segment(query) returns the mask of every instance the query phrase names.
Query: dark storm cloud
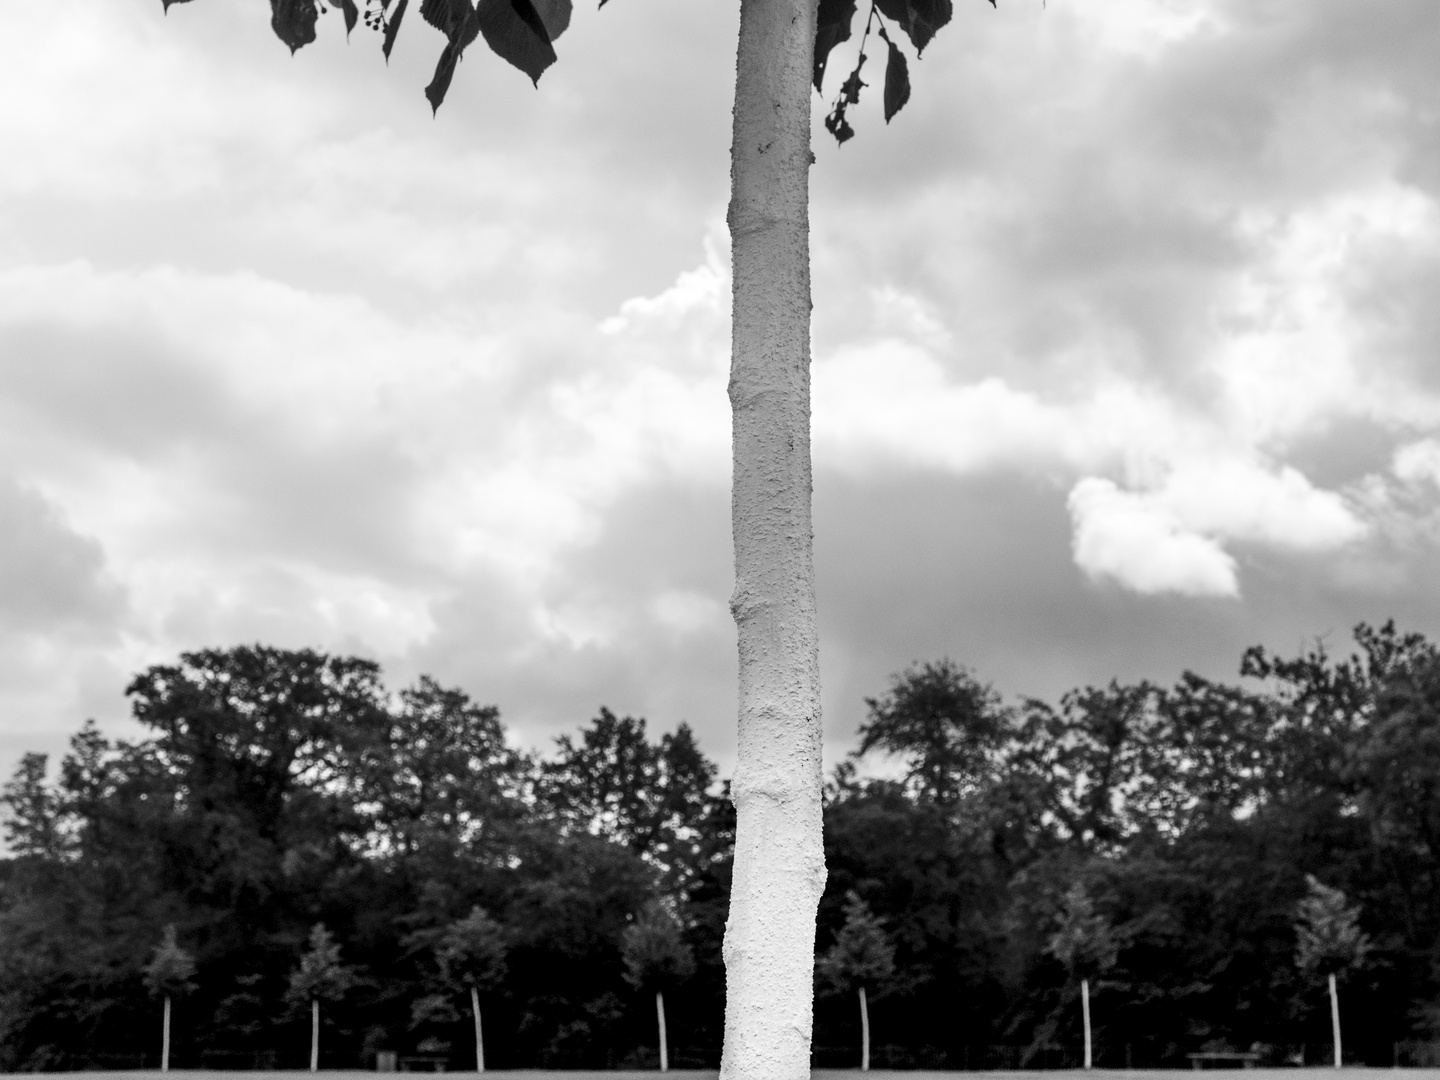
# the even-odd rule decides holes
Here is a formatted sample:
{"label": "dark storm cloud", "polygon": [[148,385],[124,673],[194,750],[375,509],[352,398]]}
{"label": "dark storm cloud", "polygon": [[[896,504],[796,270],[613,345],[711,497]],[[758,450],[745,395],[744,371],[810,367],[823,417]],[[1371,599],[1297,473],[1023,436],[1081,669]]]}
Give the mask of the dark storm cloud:
{"label": "dark storm cloud", "polygon": [[34,442],[80,450],[111,463],[126,458],[153,469],[178,468],[192,477],[193,501],[170,527],[210,549],[236,555],[262,550],[324,561],[341,570],[362,566],[404,573],[408,557],[408,497],[416,469],[383,439],[344,432],[325,437],[308,430],[303,403],[289,416],[242,405],[214,367],[199,357],[184,358],[155,334],[110,324],[88,329],[52,324],[0,325],[0,412],[13,425],[24,425]]}
{"label": "dark storm cloud", "polygon": [[158,338],[113,324],[90,328],[38,322],[0,325],[0,404],[10,424],[25,423],[41,435],[90,445],[94,450],[139,459],[163,455],[182,446],[235,436],[241,420],[220,379],[200,365],[182,361]]}
{"label": "dark storm cloud", "polygon": [[[926,299],[967,346],[948,362],[995,373],[1008,371],[1032,384],[1064,374],[1066,348],[1100,337],[1133,373],[1198,391],[1193,369],[1213,337],[1215,310],[1257,249],[1245,216],[1256,211],[1290,212],[1356,184],[1407,173],[1409,159],[1434,152],[1434,119],[1427,106],[1440,31],[1424,3],[1399,3],[1373,12],[1342,4],[1216,4],[1221,29],[1199,31],[1152,57],[1099,49],[1081,33],[1078,7],[1055,4],[1047,14],[957,12],[967,37],[937,44],[915,71],[916,99],[884,135],[830,150],[814,181],[821,242],[816,291],[823,299],[858,279],[890,283]],[[856,332],[856,311],[816,309],[821,334]],[[1403,318],[1427,320],[1433,304],[1407,303]],[[883,244],[862,223],[883,218],[889,227]],[[1429,283],[1424,274],[1413,284],[1416,297]]]}
{"label": "dark storm cloud", "polygon": [[1055,702],[1066,690],[1118,680],[1173,682],[1186,670],[1234,684],[1244,649],[1255,644],[1291,656],[1322,639],[1337,654],[1349,654],[1354,624],[1394,618],[1405,628],[1440,637],[1440,556],[1429,546],[1421,557],[1405,556],[1403,572],[1383,582],[1336,573],[1334,560],[1241,548],[1246,593],[1239,600],[1137,595],[1112,584],[1094,584],[1075,574],[1069,545],[1070,523],[1052,487],[1012,476],[958,477],[929,472],[876,485],[823,474],[816,484],[817,570],[820,591],[827,742],[835,753],[848,744],[864,715],[863,698],[882,692],[892,674],[913,663],[947,656],[969,667],[1012,701],[1030,695]]}
{"label": "dark storm cloud", "polygon": [[[606,509],[602,528],[593,541],[563,556],[537,596],[513,588],[492,574],[471,575],[453,599],[437,606],[435,634],[405,660],[406,666],[465,686],[474,695],[496,703],[524,740],[539,746],[587,721],[603,705],[617,712],[646,716],[657,729],[669,729],[682,720],[692,724],[710,754],[726,761],[734,750],[735,646],[727,605],[732,576],[729,545],[728,492],[715,485],[678,486],[661,482],[631,490]],[[544,627],[547,614],[563,626]]]}
{"label": "dark storm cloud", "polygon": [[106,573],[102,548],[92,539],[78,535],[68,526],[56,508],[37,492],[21,487],[13,478],[0,474],[0,630],[8,634],[44,634],[79,627],[87,637],[114,628],[125,609],[123,590]]}

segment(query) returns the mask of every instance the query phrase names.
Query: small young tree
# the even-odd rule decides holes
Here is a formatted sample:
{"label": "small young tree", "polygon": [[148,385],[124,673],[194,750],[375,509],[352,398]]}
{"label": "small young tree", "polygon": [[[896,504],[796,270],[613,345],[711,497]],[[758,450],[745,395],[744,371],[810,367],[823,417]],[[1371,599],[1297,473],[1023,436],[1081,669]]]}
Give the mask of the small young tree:
{"label": "small young tree", "polygon": [[660,1070],[668,1072],[668,1044],[663,991],[684,981],[694,972],[695,965],[691,949],[683,939],[679,922],[671,911],[659,902],[648,905],[625,930],[621,944],[626,981],[638,990],[655,992]]}
{"label": "small young tree", "polygon": [[442,981],[450,989],[468,988],[473,1015],[477,1072],[485,1071],[483,1034],[479,994],[495,990],[507,974],[505,934],[502,927],[479,907],[474,907],[466,917],[450,924],[445,930],[436,947],[435,953]]}
{"label": "small young tree", "polygon": [[1327,977],[1331,1011],[1335,1068],[1341,1068],[1342,1050],[1337,985],[1337,976],[1362,965],[1370,949],[1370,941],[1358,925],[1359,906],[1349,906],[1344,891],[1324,885],[1312,875],[1306,875],[1308,894],[1297,903],[1295,928],[1297,940],[1296,965],[1307,980],[1323,974]]}
{"label": "small young tree", "polygon": [[193,958],[178,945],[175,925],[166,925],[161,942],[144,970],[144,982],[152,997],[163,998],[161,1072],[168,1072],[170,1055],[172,998],[186,995],[194,989],[195,964]]}
{"label": "small young tree", "polygon": [[1119,942],[1107,919],[1096,911],[1083,885],[1077,883],[1066,892],[1057,916],[1057,927],[1047,943],[1047,951],[1064,965],[1071,979],[1080,978],[1084,1035],[1084,1069],[1092,1069],[1092,1035],[1090,1011],[1090,979],[1103,974],[1114,966],[1118,958]]}
{"label": "small young tree", "polygon": [[322,922],[317,923],[310,932],[307,951],[302,955],[298,966],[291,974],[285,1000],[295,1006],[310,1005],[312,1034],[309,1071],[318,1071],[320,1001],[334,1002],[341,999],[355,983],[354,972],[340,961],[340,948]]}
{"label": "small young tree", "polygon": [[881,921],[854,890],[847,892],[845,904],[845,921],[830,949],[816,961],[817,973],[822,983],[837,993],[857,990],[861,1022],[862,1045],[860,1070],[868,1072],[870,1053],[870,1027],[868,1013],[867,987],[877,988],[894,975],[894,947],[885,931]]}

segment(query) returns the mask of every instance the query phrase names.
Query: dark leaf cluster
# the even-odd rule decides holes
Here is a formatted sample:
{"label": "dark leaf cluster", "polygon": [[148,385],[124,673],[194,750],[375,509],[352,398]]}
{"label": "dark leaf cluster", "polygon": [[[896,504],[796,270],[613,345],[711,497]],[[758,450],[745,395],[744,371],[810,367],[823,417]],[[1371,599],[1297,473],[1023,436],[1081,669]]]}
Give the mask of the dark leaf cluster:
{"label": "dark leaf cluster", "polygon": [[[444,36],[445,42],[425,94],[434,111],[443,103],[464,52],[480,37],[495,54],[529,76],[534,83],[557,59],[553,44],[570,24],[572,0],[418,0],[422,19]],[[886,45],[883,104],[886,123],[909,101],[911,90],[907,58],[886,31],[884,19],[903,32],[918,56],[953,16],[953,0],[872,0],[854,69],[844,81],[825,125],[841,144],[855,134],[845,113],[858,102],[863,83],[859,77],[872,24]],[[814,53],[814,86],[822,94],[824,77],[832,50],[850,39],[857,8],[855,0],[819,0]],[[324,0],[270,0],[272,31],[293,53],[316,40],[318,18],[329,9]],[[410,0],[366,0],[365,26],[382,34],[382,53],[388,62]],[[330,0],[342,11],[347,37],[362,18],[355,0]],[[190,0],[162,0],[165,9]]]}
{"label": "dark leaf cluster", "polygon": [[[886,20],[903,32],[919,57],[941,28],[951,21],[953,14],[952,0],[871,0],[854,67],[841,86],[831,110],[824,121],[827,129],[841,145],[855,134],[847,116],[848,110],[859,102],[861,88],[867,85],[860,78],[860,72],[867,58],[866,48],[873,28],[886,46],[886,63],[883,94],[883,113],[887,124],[910,99],[911,87],[907,57],[886,29]],[[821,0],[818,7],[813,80],[816,91],[823,93],[823,83],[831,52],[850,38],[857,7],[854,0]]]}

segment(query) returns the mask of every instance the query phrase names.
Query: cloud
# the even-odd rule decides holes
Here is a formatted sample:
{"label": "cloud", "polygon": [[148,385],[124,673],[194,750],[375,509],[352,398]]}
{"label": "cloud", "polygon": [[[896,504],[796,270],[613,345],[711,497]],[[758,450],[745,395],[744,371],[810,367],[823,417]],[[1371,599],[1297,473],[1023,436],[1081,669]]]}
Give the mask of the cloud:
{"label": "cloud", "polygon": [[1094,578],[1110,577],[1143,594],[1174,592],[1192,596],[1236,596],[1239,590],[1235,561],[1215,541],[1189,529],[1159,505],[1141,495],[1120,490],[1112,481],[1089,477],[1076,484],[1067,501],[1074,521],[1074,556],[1077,564]]}
{"label": "cloud", "polygon": [[1398,479],[1412,484],[1427,481],[1440,488],[1440,441],[1433,439],[1423,439],[1403,446],[1396,449],[1393,460],[1393,472]]}
{"label": "cloud", "polygon": [[1301,550],[1327,550],[1348,544],[1366,535],[1367,525],[1338,493],[1316,490],[1295,468],[1284,466],[1270,471],[1252,462],[1234,459],[1214,461],[1189,461],[1174,469],[1151,497],[1190,529],[1228,539],[1269,544]]}
{"label": "cloud", "polygon": [[[0,271],[0,459],[36,479],[105,547],[93,547],[130,596],[124,647],[110,650],[133,669],[186,648],[251,640],[358,652],[384,659],[402,679],[424,657],[497,688],[524,687],[512,714],[550,731],[556,720],[532,701],[564,701],[572,724],[578,702],[546,691],[559,667],[573,665],[584,712],[595,709],[599,684],[648,701],[645,672],[665,682],[659,658],[683,656],[690,670],[706,667],[696,656],[728,637],[725,491],[728,474],[727,364],[728,280],[713,240],[701,265],[655,296],[634,298],[600,326],[573,321],[549,331],[571,356],[535,371],[536,341],[527,334],[487,335],[447,317],[416,320],[354,296],[301,288],[248,273],[214,275],[171,266],[115,272],[81,261]],[[637,493],[697,484],[723,512],[710,523],[721,546],[720,579],[665,575],[681,552],[703,549],[689,534],[661,551],[653,521],[639,527],[660,578],[636,582],[634,592],[596,584],[615,577],[620,558],[590,559],[630,524],[625,508]],[[503,596],[510,639],[479,664],[451,661],[484,638],[465,595]],[[658,700],[694,711],[697,691],[662,692]],[[580,672],[599,682],[581,691]]]}
{"label": "cloud", "polygon": [[114,626],[125,606],[124,593],[108,575],[101,546],[92,539],[78,535],[69,527],[56,507],[37,492],[23,488],[10,477],[0,474],[0,628],[8,632],[46,633],[63,628],[81,628],[91,632]]}
{"label": "cloud", "polygon": [[[73,557],[68,609],[53,597],[0,660],[0,706],[30,726],[119,716],[125,674],[184,648],[258,639],[376,654],[397,681],[428,670],[501,705],[527,738],[559,732],[606,704],[665,725],[685,716],[723,753],[735,704],[728,512],[728,290],[724,209],[737,8],[643,0],[581,11],[539,89],[482,50],[468,59],[437,119],[422,97],[440,41],[421,21],[406,29],[387,70],[370,35],[347,47],[337,17],[293,60],[249,6],[75,4],[25,7],[0,43],[0,82],[22,106],[1,114],[0,307],[0,468],[25,496],[10,508]],[[838,150],[818,125],[812,181],[816,512],[829,724],[846,734],[889,670],[947,651],[1022,690],[1051,693],[1079,681],[1175,672],[1194,655],[1217,675],[1261,632],[1280,645],[1391,608],[1438,629],[1430,590],[1440,543],[1440,381],[1432,361],[1440,344],[1440,175],[1430,112],[1439,24],[1431,0],[1393,0],[1373,11],[1339,0],[1275,7],[1234,0],[1051,0],[1048,6],[966,4],[913,70],[914,99],[888,127],[870,90],[858,110],[859,137]]]}

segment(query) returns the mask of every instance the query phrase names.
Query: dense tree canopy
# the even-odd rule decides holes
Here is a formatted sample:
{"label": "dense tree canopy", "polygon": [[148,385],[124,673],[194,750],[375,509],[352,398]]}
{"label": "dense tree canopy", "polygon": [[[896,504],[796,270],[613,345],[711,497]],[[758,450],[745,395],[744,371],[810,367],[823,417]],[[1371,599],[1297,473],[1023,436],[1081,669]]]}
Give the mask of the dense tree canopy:
{"label": "dense tree canopy", "polygon": [[[0,861],[0,1067],[139,1063],[153,1045],[157,942],[178,943],[195,966],[175,1004],[174,1063],[303,1065],[309,1024],[284,998],[321,922],[354,981],[327,1009],[322,1064],[362,1064],[378,1050],[446,1046],[460,1068],[470,1062],[469,985],[487,997],[486,1051],[492,1066],[600,1065],[653,1060],[653,979],[636,974],[638,927],[665,915],[667,941],[694,974],[666,982],[673,1065],[714,1063],[719,1053],[723,976],[720,958],[733,821],[715,770],[684,725],[652,739],[643,721],[605,711],[540,757],[513,749],[497,711],[428,679],[392,694],[372,663],[309,652],[252,647],[194,653],[138,675],[129,692],[145,737],[116,743],[84,724],[57,767],[27,754],[3,791],[8,857]],[[1350,1052],[1388,1063],[1393,1041],[1429,1034],[1439,1010],[1440,655],[1425,639],[1361,626],[1356,656],[1245,654],[1240,686],[1186,676],[1170,687],[1121,684],[1078,690],[1057,703],[1004,703],[966,670],[944,661],[910,667],[875,698],[856,753],[833,774],[824,815],[830,880],[821,908],[820,954],[843,953],[860,897],[894,957],[874,1006],[877,1063],[976,1064],[983,1047],[1008,1043],[1018,1059],[1079,1042],[1073,987],[1056,931],[1077,921],[1106,928],[1095,1017],[1097,1064],[1173,1062],[1203,1045],[1260,1046],[1275,1059],[1329,1038],[1327,1004],[1301,929],[1365,942],[1364,964],[1348,964]],[[853,1063],[855,1004],[840,994],[818,1001],[816,1062]],[[899,780],[866,778],[879,753]]]}

